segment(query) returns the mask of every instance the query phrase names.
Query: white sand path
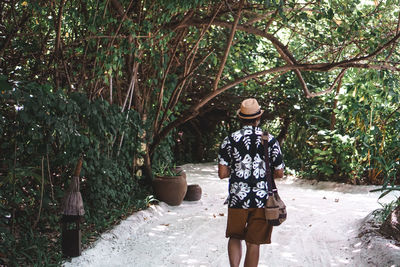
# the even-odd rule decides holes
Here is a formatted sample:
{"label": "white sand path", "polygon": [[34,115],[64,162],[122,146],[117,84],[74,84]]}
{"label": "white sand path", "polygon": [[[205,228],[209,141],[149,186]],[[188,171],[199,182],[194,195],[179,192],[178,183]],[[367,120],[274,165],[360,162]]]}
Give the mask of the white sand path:
{"label": "white sand path", "polygon": [[[66,262],[64,266],[184,266],[229,266],[226,248],[227,240],[224,236],[225,232],[227,205],[222,205],[227,195],[228,180],[218,180],[215,164],[190,164],[183,166],[187,173],[188,184],[198,183],[203,189],[202,200],[195,202],[187,202],[175,207],[161,203],[134,214],[110,231],[106,233],[90,248],[84,251],[81,256]],[[361,221],[371,212],[381,206],[377,201],[378,193],[368,193],[372,187],[344,185],[326,182],[313,185],[287,178],[277,183],[281,197],[287,204],[288,220],[279,227],[275,227],[272,236],[272,244],[261,246],[259,266],[376,266],[378,261],[380,266],[400,266],[400,249],[384,240],[379,241],[381,246],[365,246],[357,236]],[[393,195],[384,201],[393,200]],[[384,254],[389,251],[389,255]]]}

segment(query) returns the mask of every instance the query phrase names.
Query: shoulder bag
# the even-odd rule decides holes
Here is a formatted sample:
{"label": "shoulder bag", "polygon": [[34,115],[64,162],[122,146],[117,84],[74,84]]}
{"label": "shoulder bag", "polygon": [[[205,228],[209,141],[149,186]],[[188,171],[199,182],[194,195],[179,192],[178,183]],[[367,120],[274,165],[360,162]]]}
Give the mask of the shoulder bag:
{"label": "shoulder bag", "polygon": [[268,197],[266,201],[265,208],[265,216],[268,223],[273,226],[278,226],[287,219],[287,215],[286,206],[279,196],[273,176],[271,172],[269,161],[268,144],[268,132],[266,135],[264,132],[263,137],[263,141],[265,156],[267,185],[268,189]]}

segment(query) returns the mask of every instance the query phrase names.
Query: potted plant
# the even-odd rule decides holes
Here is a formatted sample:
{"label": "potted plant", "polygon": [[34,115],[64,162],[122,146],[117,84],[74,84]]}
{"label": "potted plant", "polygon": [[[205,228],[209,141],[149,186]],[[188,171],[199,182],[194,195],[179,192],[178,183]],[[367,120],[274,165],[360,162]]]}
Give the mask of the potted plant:
{"label": "potted plant", "polygon": [[176,206],[181,204],[186,194],[187,188],[186,175],[182,168],[174,166],[172,167],[167,164],[157,164],[159,165],[152,183],[153,189],[155,196],[158,200],[162,201],[172,206]]}

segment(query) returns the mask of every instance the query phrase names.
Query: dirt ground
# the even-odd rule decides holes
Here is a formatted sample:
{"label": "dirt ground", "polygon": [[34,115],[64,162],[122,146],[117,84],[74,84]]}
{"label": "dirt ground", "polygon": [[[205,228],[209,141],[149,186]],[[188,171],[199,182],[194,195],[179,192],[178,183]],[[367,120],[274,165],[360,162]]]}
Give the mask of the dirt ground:
{"label": "dirt ground", "polygon": [[[273,230],[272,244],[261,246],[260,261],[259,266],[396,266],[400,266],[400,248],[389,240],[370,234],[359,238],[360,227],[365,225],[365,218],[374,210],[381,207],[377,201],[379,193],[370,193],[372,186],[354,186],[327,182],[311,183],[286,176],[277,183],[281,197],[287,204],[288,218],[286,222]],[[106,233],[90,248],[84,251],[80,257],[73,258],[71,262],[65,262],[64,266],[190,266],[229,266],[226,247],[225,231],[227,206],[223,204],[227,194],[228,181],[217,178],[217,165],[211,164],[190,164],[183,166],[187,173],[188,184],[199,184],[203,191],[202,200],[195,202],[187,202],[175,207],[161,203],[134,214],[110,231]],[[384,202],[392,201],[396,196],[385,197]]]}

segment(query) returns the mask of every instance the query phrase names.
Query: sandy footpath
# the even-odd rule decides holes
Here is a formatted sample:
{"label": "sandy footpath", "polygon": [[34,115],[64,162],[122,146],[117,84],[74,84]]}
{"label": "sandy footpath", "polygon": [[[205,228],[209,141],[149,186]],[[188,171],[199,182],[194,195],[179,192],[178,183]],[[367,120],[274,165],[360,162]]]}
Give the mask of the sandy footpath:
{"label": "sandy footpath", "polygon": [[[162,203],[152,206],[146,210],[135,213],[113,229],[105,234],[90,248],[84,251],[81,256],[63,264],[66,266],[187,266],[229,266],[226,248],[227,240],[224,236],[225,232],[227,205],[222,205],[227,195],[228,180],[218,180],[215,164],[190,164],[183,166],[187,173],[188,184],[198,183],[203,189],[202,200],[195,202],[185,202],[176,208]],[[374,187],[343,185],[327,182],[313,185],[309,183],[287,178],[277,183],[281,198],[287,203],[288,219],[283,225],[274,228],[271,245],[262,245],[259,266],[319,266],[400,266],[400,249],[385,239],[370,240],[367,244],[357,237],[361,223],[368,214],[381,206],[377,201],[378,193],[368,193]],[[392,201],[395,196],[389,196],[382,201]]]}

